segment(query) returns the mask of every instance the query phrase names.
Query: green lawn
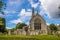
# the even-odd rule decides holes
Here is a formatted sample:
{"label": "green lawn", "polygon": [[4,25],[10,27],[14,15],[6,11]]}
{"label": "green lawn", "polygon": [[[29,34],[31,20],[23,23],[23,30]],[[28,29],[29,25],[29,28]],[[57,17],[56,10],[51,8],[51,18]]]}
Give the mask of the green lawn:
{"label": "green lawn", "polygon": [[16,35],[0,35],[0,40],[60,40],[60,37],[52,35],[36,35],[28,36]]}

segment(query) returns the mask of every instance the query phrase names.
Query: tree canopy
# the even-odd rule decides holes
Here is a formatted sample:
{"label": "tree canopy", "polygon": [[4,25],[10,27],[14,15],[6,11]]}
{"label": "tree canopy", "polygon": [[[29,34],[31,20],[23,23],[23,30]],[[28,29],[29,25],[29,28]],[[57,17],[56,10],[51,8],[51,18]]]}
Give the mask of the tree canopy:
{"label": "tree canopy", "polygon": [[50,24],[49,28],[50,26],[51,31],[57,31],[58,30],[55,24],[51,23],[53,24]]}
{"label": "tree canopy", "polygon": [[28,26],[24,23],[18,23],[16,26],[17,29],[21,29],[25,26]]}
{"label": "tree canopy", "polygon": [[5,30],[5,24],[6,26],[5,22],[5,18],[0,18],[0,32],[4,32]]}
{"label": "tree canopy", "polygon": [[[4,33],[6,30],[6,28],[5,25],[6,27],[5,18],[1,18],[0,16],[0,32]],[[6,7],[6,3],[3,2],[3,0],[0,0],[0,14],[3,14],[4,16],[4,12],[3,9],[4,11]]]}

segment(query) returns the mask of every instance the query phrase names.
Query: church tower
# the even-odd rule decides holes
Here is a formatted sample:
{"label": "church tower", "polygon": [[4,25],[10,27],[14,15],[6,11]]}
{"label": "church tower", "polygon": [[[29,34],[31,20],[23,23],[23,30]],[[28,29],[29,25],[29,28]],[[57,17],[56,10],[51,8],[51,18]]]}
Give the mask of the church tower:
{"label": "church tower", "polygon": [[32,8],[32,19],[34,16],[34,8]]}

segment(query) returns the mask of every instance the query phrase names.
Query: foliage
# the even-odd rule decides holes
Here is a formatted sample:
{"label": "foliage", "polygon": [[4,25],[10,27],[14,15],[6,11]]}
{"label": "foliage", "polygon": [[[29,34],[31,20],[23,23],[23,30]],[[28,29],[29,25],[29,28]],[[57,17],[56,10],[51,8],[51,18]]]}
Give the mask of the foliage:
{"label": "foliage", "polygon": [[5,24],[6,26],[5,22],[5,19],[4,18],[0,18],[0,32],[2,32],[2,33],[6,31]]}
{"label": "foliage", "polygon": [[13,29],[10,29],[12,33],[15,29],[16,31],[16,28],[12,28]]}
{"label": "foliage", "polygon": [[[5,18],[0,18],[0,32],[5,33],[3,32],[7,32],[6,31],[5,25],[6,26],[5,22]],[[4,11],[6,8],[6,3],[5,3],[1,0],[0,1],[0,13],[4,15],[3,9]]]}
{"label": "foliage", "polygon": [[50,26],[49,26],[52,31],[57,31],[58,30],[56,26],[54,25],[56,24],[50,24]]}
{"label": "foliage", "polygon": [[17,29],[21,29],[25,26],[28,26],[24,23],[18,23],[16,26]]}

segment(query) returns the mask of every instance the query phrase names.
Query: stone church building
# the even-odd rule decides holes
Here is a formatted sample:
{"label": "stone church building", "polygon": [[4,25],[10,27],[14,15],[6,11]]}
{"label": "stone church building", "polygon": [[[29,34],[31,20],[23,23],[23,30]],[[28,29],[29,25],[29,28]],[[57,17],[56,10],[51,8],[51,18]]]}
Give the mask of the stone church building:
{"label": "stone church building", "polygon": [[26,26],[21,29],[18,29],[13,32],[13,33],[19,35],[17,34],[24,35],[34,35],[43,34],[47,34],[47,26],[45,20],[40,16],[42,15],[39,15],[38,11],[35,16],[34,13],[34,9],[32,9],[32,15],[30,21],[29,26]]}
{"label": "stone church building", "polygon": [[32,11],[32,16],[30,22],[30,30],[33,31],[39,31],[37,33],[43,34],[47,34],[47,26],[45,21],[41,16],[40,14],[39,16],[38,11],[35,16],[34,14],[34,8]]}

